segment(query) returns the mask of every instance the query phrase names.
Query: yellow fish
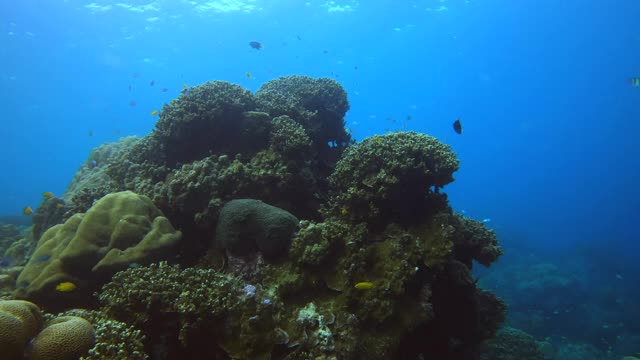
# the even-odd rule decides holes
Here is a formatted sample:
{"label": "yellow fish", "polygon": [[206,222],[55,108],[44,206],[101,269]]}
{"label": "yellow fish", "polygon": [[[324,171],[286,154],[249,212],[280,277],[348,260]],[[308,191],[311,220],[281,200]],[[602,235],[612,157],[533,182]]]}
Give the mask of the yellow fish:
{"label": "yellow fish", "polygon": [[158,110],[152,110],[150,113],[151,116],[156,116],[158,114]]}
{"label": "yellow fish", "polygon": [[52,198],[56,196],[51,192],[47,191],[48,192],[43,192],[42,196],[46,199]]}
{"label": "yellow fish", "polygon": [[62,282],[57,285],[56,284],[55,290],[62,292],[69,292],[74,291],[77,287],[74,283],[70,282]]}
{"label": "yellow fish", "polygon": [[247,79],[248,78],[252,78],[252,74],[250,72],[246,72]]}
{"label": "yellow fish", "polygon": [[347,209],[343,207],[340,212],[342,216],[346,216],[348,215],[348,211]]}
{"label": "yellow fish", "polygon": [[33,213],[33,209],[29,206],[25,206],[23,210],[23,214],[26,216],[32,215]]}
{"label": "yellow fish", "polygon": [[375,284],[371,282],[360,282],[355,284],[354,288],[360,290],[366,290],[373,289],[375,286]]}
{"label": "yellow fish", "polygon": [[57,203],[56,206],[56,208],[60,209],[61,207],[62,209],[63,205],[62,203]]}

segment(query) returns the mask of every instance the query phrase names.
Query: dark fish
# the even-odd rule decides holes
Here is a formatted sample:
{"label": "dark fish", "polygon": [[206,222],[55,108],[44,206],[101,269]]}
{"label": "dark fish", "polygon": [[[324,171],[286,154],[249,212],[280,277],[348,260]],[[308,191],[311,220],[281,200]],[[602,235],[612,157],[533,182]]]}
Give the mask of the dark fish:
{"label": "dark fish", "polygon": [[328,54],[328,50],[324,49],[326,50],[323,50],[323,54]]}
{"label": "dark fish", "polygon": [[132,86],[130,85],[128,85],[128,90],[131,91],[132,91]]}
{"label": "dark fish", "polygon": [[151,80],[150,82],[150,86],[154,86],[155,84],[155,80]]}
{"label": "dark fish", "polygon": [[298,35],[296,36],[297,40],[302,40],[300,36]]}
{"label": "dark fish", "polygon": [[92,137],[94,134],[95,133],[91,130],[89,130],[88,135],[88,136]]}
{"label": "dark fish", "polygon": [[134,78],[139,78],[140,76],[140,74],[138,73],[133,73],[132,76]]}
{"label": "dark fish", "polygon": [[250,41],[249,44],[251,48],[259,50],[263,48],[263,46],[260,42],[256,41]]}
{"label": "dark fish", "polygon": [[358,65],[354,66],[354,70],[358,70],[358,66],[356,66]]}
{"label": "dark fish", "polygon": [[137,105],[136,101],[133,100],[129,102],[129,106],[131,107],[135,107]]}
{"label": "dark fish", "polygon": [[460,120],[461,119],[456,119],[454,123],[453,122],[453,127],[454,131],[458,134],[462,134],[462,126]]}
{"label": "dark fish", "polygon": [[168,89],[167,88],[163,88],[162,87],[161,92],[163,92],[163,93],[168,91]]}
{"label": "dark fish", "polygon": [[88,163],[89,168],[92,169],[96,167],[97,165],[97,161],[92,159]]}

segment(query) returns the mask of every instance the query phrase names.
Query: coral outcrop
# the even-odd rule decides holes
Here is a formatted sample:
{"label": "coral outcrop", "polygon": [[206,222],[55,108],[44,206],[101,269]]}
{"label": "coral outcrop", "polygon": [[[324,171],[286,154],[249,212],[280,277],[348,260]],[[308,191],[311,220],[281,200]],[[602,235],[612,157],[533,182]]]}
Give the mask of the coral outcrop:
{"label": "coral outcrop", "polygon": [[[172,250],[181,238],[180,232],[173,229],[171,224],[147,197],[130,192],[121,192],[108,195],[101,199],[85,214],[75,214],[64,223],[51,228],[42,236],[32,257],[18,278],[15,295],[20,298],[35,300],[53,307],[61,302],[74,302],[89,296],[107,279],[114,273],[134,264],[150,263],[170,256]],[[57,284],[69,282],[74,284],[72,291],[58,291]]]}

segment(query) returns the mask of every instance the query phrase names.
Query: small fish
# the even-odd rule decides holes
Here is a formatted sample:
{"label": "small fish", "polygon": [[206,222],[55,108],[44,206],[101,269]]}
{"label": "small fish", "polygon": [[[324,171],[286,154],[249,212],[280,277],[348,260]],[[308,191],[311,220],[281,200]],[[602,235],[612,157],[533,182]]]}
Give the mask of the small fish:
{"label": "small fish", "polygon": [[411,121],[412,120],[412,116],[411,115],[407,115],[406,120],[407,121]]}
{"label": "small fish", "polygon": [[128,91],[131,92],[132,90],[132,85],[128,85]]}
{"label": "small fish", "polygon": [[51,259],[51,255],[40,255],[34,259],[34,262],[45,262]]}
{"label": "small fish", "polygon": [[54,198],[55,196],[52,192],[48,191],[47,192],[43,192],[42,195],[45,199]]}
{"label": "small fish", "polygon": [[260,42],[256,41],[251,41],[250,43],[249,41],[249,46],[254,49],[259,50],[263,48],[263,46]]}
{"label": "small fish", "polygon": [[358,70],[358,66],[354,66],[354,70]]}
{"label": "small fish", "polygon": [[89,130],[88,135],[90,137],[92,137],[94,134],[95,133],[91,130]]}
{"label": "small fish", "polygon": [[348,210],[346,208],[342,208],[341,211],[340,210],[342,216],[347,216],[348,214]]}
{"label": "small fish", "polygon": [[640,77],[634,77],[629,79],[630,82],[632,87],[640,87]]}
{"label": "small fish", "polygon": [[164,93],[168,91],[168,89],[166,88],[162,88],[161,91],[162,92]]}
{"label": "small fish", "polygon": [[359,282],[354,285],[355,290],[356,289],[361,290],[366,290],[373,289],[375,286],[375,284],[371,282]]}
{"label": "small fish", "polygon": [[462,126],[460,120],[461,119],[456,119],[454,123],[453,122],[453,127],[454,131],[458,134],[462,134],[463,130],[462,131]]}
{"label": "small fish", "polygon": [[492,219],[490,218],[484,218],[486,219],[482,219],[483,224],[484,223],[488,223],[492,221]]}
{"label": "small fish", "polygon": [[131,107],[133,107],[137,106],[137,102],[135,100],[131,100],[129,103],[130,108]]}
{"label": "small fish", "polygon": [[56,206],[57,209],[63,208],[64,204],[63,206],[63,203],[57,203]]}
{"label": "small fish", "polygon": [[158,113],[158,110],[152,110],[150,113],[151,116],[155,116],[158,115],[159,111]]}
{"label": "small fish", "polygon": [[302,40],[302,38],[298,35],[296,35],[297,40]]}
{"label": "small fish", "polygon": [[247,79],[248,78],[252,78],[252,74],[250,72],[246,72]]}
{"label": "small fish", "polygon": [[181,94],[187,94],[189,93],[189,89],[187,85],[186,84],[182,84],[182,87]]}
{"label": "small fish", "polygon": [[97,165],[97,161],[92,159],[88,163],[89,168],[92,169],[96,167]]}
{"label": "small fish", "polygon": [[151,80],[150,82],[150,86],[154,86],[155,84],[155,80]]}
{"label": "small fish", "polygon": [[328,54],[328,50],[324,49],[326,50],[323,50],[323,54]]}
{"label": "small fish", "polygon": [[136,72],[137,73],[133,73],[132,76],[134,78],[139,78],[140,76],[140,74]]}
{"label": "small fish", "polygon": [[128,268],[139,268],[141,265],[140,264],[136,262],[133,262],[129,264]]}
{"label": "small fish", "polygon": [[55,290],[59,291],[60,292],[69,292],[74,291],[77,287],[74,283],[70,282],[66,281],[68,282],[62,282],[57,285],[56,284]]}
{"label": "small fish", "polygon": [[33,214],[33,209],[29,206],[25,206],[27,207],[24,207],[23,211],[23,215],[28,216]]}

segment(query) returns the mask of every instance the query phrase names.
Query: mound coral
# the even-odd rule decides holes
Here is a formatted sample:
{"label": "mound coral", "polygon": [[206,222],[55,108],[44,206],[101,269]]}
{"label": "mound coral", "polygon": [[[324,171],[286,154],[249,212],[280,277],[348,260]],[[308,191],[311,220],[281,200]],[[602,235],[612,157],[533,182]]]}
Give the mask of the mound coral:
{"label": "mound coral", "polygon": [[287,252],[292,238],[298,226],[299,220],[291,213],[258,200],[248,199],[237,199],[228,203],[222,208],[216,229],[215,246],[222,249],[226,249],[236,254],[245,255],[258,250],[268,257],[276,257]]}
{"label": "mound coral", "polygon": [[[75,214],[63,224],[57,225],[48,230],[39,241],[35,252],[18,278],[15,295],[20,298],[38,299],[42,304],[68,306],[65,302],[74,302],[88,296],[116,271],[124,269],[134,263],[148,263],[170,256],[172,250],[181,238],[180,232],[174,230],[170,223],[148,198],[131,192],[122,192],[108,195],[101,199],[85,214]],[[76,291],[62,292],[56,290],[56,285],[65,282],[70,282],[78,286]]]}
{"label": "mound coral", "polygon": [[95,341],[95,331],[92,325],[86,320],[82,318],[73,316],[63,316],[55,318],[48,322],[45,328],[33,339],[31,347],[29,351],[29,359],[34,360],[50,360],[77,359],[84,355],[88,354],[89,349],[93,348]]}
{"label": "mound coral", "polygon": [[9,360],[26,358],[35,360],[42,359],[77,359],[87,354],[89,349],[94,346],[95,339],[93,325],[81,317],[69,316],[54,317],[43,326],[44,317],[37,305],[30,302],[17,300],[0,300],[0,351],[3,359]]}

